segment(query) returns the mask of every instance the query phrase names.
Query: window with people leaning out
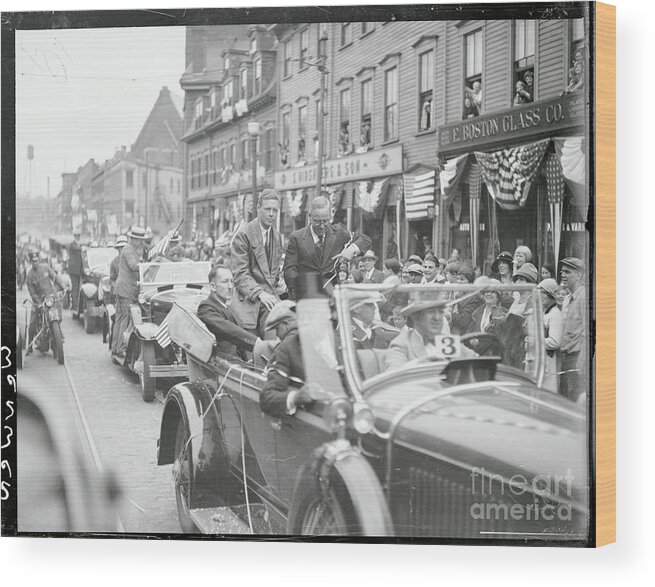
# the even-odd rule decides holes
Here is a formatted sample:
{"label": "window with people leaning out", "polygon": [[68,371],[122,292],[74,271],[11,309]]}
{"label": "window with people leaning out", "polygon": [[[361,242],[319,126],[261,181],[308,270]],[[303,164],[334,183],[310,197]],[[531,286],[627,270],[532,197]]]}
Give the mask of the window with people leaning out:
{"label": "window with people leaning out", "polygon": [[351,92],[349,87],[340,92],[340,124],[339,147],[339,156],[347,155],[352,152],[350,137],[350,100]]}
{"label": "window with people leaning out", "polygon": [[434,75],[434,50],[431,49],[419,54],[419,131],[426,131],[433,129],[433,119],[432,115],[433,99]]}
{"label": "window with people leaning out", "polygon": [[570,38],[568,82],[566,87],[564,93],[571,93],[583,88],[585,79],[584,62],[584,19],[575,19],[570,22],[569,34]]}
{"label": "window with people leaning out", "polygon": [[535,50],[536,42],[536,20],[516,20],[514,23],[514,51],[513,74],[513,95],[512,102],[514,106],[530,103],[535,100],[534,87]]}
{"label": "window with people leaning out", "polygon": [[462,118],[464,120],[478,116],[483,113],[482,63],[483,61],[483,34],[481,29],[468,34],[464,38],[465,62],[465,71],[464,96]]}
{"label": "window with people leaning out", "polygon": [[372,79],[362,81],[361,86],[361,116],[360,139],[359,151],[365,151],[372,148],[371,132],[372,114]]}

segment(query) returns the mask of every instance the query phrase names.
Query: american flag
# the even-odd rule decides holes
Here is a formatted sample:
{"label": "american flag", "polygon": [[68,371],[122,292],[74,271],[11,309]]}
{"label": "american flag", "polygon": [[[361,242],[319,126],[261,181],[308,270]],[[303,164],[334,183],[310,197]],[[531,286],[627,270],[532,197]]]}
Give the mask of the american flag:
{"label": "american flag", "polygon": [[155,335],[155,339],[160,346],[160,347],[165,348],[171,344],[171,340],[168,329],[168,316],[166,316],[160,325]]}
{"label": "american flag", "polygon": [[178,231],[183,221],[183,218],[177,226],[166,234],[148,253],[148,260],[152,260],[158,256],[163,256],[165,253],[171,240],[175,235]]}
{"label": "american flag", "polygon": [[429,218],[428,206],[434,206],[435,198],[435,186],[436,172],[433,170],[422,174],[413,176],[409,175],[404,175],[405,207],[407,220],[415,220]]}

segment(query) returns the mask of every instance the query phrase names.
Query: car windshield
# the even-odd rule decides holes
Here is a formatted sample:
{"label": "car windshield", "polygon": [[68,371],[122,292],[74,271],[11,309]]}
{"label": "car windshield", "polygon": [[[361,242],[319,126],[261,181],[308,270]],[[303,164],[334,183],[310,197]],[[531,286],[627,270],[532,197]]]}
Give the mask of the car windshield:
{"label": "car windshield", "polygon": [[483,358],[498,357],[491,362],[526,374],[537,382],[543,369],[544,343],[541,292],[533,285],[504,285],[486,281],[480,284],[397,285],[393,287],[382,284],[354,285],[338,288],[336,295],[339,318],[340,343],[355,378],[363,388],[370,381],[401,372],[420,371],[421,376],[434,374],[441,377],[450,362],[477,359],[474,364],[482,367],[491,363]]}
{"label": "car windshield", "polygon": [[208,284],[208,277],[211,267],[210,262],[166,262],[162,263],[141,263],[139,266],[141,285]]}
{"label": "car windshield", "polygon": [[118,255],[118,251],[114,248],[110,247],[101,247],[97,248],[87,248],[86,253],[87,261],[89,269],[94,270],[99,270],[101,267],[110,265],[112,260]]}

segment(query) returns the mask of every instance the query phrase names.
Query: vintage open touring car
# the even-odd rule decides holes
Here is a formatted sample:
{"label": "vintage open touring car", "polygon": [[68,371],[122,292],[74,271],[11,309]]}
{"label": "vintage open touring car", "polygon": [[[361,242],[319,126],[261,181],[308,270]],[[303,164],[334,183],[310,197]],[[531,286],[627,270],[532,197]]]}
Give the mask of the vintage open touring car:
{"label": "vintage open touring car", "polygon": [[[215,355],[212,336],[195,315],[175,305],[169,317],[169,333],[187,352],[189,381],[172,386],[166,398],[158,447],[158,464],[172,466],[179,519],[184,532],[216,534],[247,533],[269,534],[432,537],[444,539],[559,540],[569,544],[586,544],[588,530],[587,422],[583,408],[540,387],[544,374],[544,343],[541,300],[536,287],[525,285],[493,287],[498,294],[519,291],[513,317],[502,314],[478,333],[473,325],[456,333],[465,305],[484,305],[485,286],[397,286],[393,292],[379,284],[337,287],[331,300],[321,296],[302,298],[296,306],[307,386],[315,402],[291,416],[272,417],[262,412],[258,398],[267,376],[249,364]],[[409,308],[437,308],[435,316],[426,312],[432,335],[420,344],[415,359],[396,361],[408,349],[395,338],[387,348],[364,348],[353,335],[353,307],[379,302],[382,296],[404,295]],[[414,329],[398,334],[406,343],[427,322],[414,313]]]}
{"label": "vintage open touring car", "polygon": [[124,365],[139,377],[143,401],[153,401],[155,394],[155,385],[158,378],[173,380],[187,379],[188,371],[185,359],[184,350],[168,340],[166,329],[162,325],[174,302],[194,312],[201,300],[207,297],[208,292],[205,288],[211,266],[210,262],[163,262],[139,263],[139,291],[137,302],[131,306],[132,327],[125,335],[127,339],[127,347]]}

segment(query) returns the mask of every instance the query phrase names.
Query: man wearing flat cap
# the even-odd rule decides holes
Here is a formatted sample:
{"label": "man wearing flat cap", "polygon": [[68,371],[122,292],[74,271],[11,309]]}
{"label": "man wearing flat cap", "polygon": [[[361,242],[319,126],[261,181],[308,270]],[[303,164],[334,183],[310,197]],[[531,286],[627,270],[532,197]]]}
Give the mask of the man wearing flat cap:
{"label": "man wearing flat cap", "polygon": [[266,316],[280,299],[276,285],[284,251],[281,236],[275,226],[280,207],[280,198],[274,189],[265,189],[258,195],[257,216],[235,234],[231,247],[230,264],[234,277],[234,288],[231,309],[239,318],[245,328],[263,338]]}
{"label": "man wearing flat cap", "polygon": [[129,241],[120,254],[118,274],[116,282],[116,320],[113,333],[112,344],[112,355],[120,359],[124,358],[127,344],[124,338],[124,334],[130,326],[130,307],[137,295],[137,286],[139,275],[139,264],[144,254],[145,242],[147,238],[146,231],[143,227],[133,226],[127,234]]}
{"label": "man wearing flat cap", "polygon": [[586,304],[585,287],[583,281],[585,270],[584,261],[574,257],[568,257],[560,261],[562,285],[568,288],[572,292],[564,301],[562,308],[562,316],[564,327],[560,349],[562,361],[559,390],[560,394],[574,401],[578,401],[585,397],[586,391],[586,334],[585,319],[587,308]]}
{"label": "man wearing flat cap", "polygon": [[402,368],[410,361],[425,358],[434,346],[436,336],[442,334],[450,334],[450,329],[444,311],[446,304],[445,299],[438,299],[413,301],[402,310],[402,315],[406,317],[411,327],[402,332],[391,341],[385,359],[385,370],[390,370]]}
{"label": "man wearing flat cap", "polygon": [[79,293],[81,276],[83,269],[82,253],[80,240],[81,232],[77,227],[73,232],[74,239],[68,247],[68,271],[71,281],[71,307],[76,317],[79,306]]}

